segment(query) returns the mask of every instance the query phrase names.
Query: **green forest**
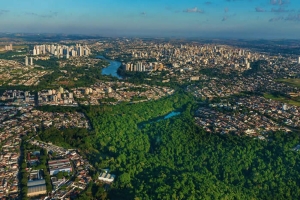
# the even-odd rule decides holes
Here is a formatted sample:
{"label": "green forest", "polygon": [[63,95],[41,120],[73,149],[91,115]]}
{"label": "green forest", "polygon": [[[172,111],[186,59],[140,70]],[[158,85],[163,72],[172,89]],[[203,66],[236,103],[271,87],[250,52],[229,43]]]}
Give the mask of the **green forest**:
{"label": "green forest", "polygon": [[[85,135],[75,134],[73,139],[72,132],[66,135],[62,132],[58,133],[55,138],[62,137],[58,142],[65,142],[78,147],[93,150],[90,152],[86,151],[89,159],[96,169],[110,168],[110,172],[117,175],[116,180],[107,192],[104,198],[113,199],[196,199],[300,199],[300,160],[299,153],[292,150],[299,142],[299,135],[292,133],[287,134],[282,132],[270,133],[267,142],[244,136],[209,134],[194,124],[194,111],[197,107],[196,101],[188,94],[181,92],[168,97],[153,101],[137,104],[122,103],[116,106],[93,106],[84,108],[86,115],[90,118],[94,129],[91,136],[85,133]],[[183,110],[182,114],[175,117],[146,125],[141,130],[138,124],[166,114],[174,110]],[[90,187],[89,192],[84,192],[79,199],[93,199],[93,194]],[[42,138],[48,140],[54,137]]]}

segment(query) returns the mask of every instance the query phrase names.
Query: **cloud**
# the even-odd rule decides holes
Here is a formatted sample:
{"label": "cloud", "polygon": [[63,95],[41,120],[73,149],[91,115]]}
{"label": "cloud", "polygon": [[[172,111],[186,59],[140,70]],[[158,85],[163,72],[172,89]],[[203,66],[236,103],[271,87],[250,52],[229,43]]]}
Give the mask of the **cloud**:
{"label": "cloud", "polygon": [[236,16],[236,13],[235,13],[231,15],[227,15],[223,17],[221,21],[223,22],[228,20],[228,19]]}
{"label": "cloud", "polygon": [[260,7],[257,7],[255,8],[256,12],[265,12],[265,10],[264,9]]}
{"label": "cloud", "polygon": [[270,4],[273,5],[283,5],[291,3],[290,2],[290,0],[270,0]]}
{"label": "cloud", "polygon": [[283,16],[279,17],[272,18],[268,21],[270,22],[283,21],[287,21],[300,22],[300,14],[291,14],[285,17],[281,17]]}
{"label": "cloud", "polygon": [[300,14],[293,14],[295,15],[290,15],[285,18],[284,20],[289,21],[296,21],[300,22]]}
{"label": "cloud", "polygon": [[285,19],[282,17],[275,17],[270,19],[269,18],[269,22],[274,22],[279,21]]}
{"label": "cloud", "polygon": [[203,10],[201,10],[196,7],[195,7],[191,9],[187,9],[182,12],[193,13],[203,13]]}
{"label": "cloud", "polygon": [[43,18],[52,18],[57,16],[58,12],[53,12],[51,11],[47,14],[39,14],[31,12],[26,12],[25,15],[27,15]]}
{"label": "cloud", "polygon": [[292,12],[295,10],[286,10],[285,8],[281,7],[277,9],[273,8],[272,7],[271,12]]}
{"label": "cloud", "polygon": [[0,15],[4,14],[9,12],[9,10],[5,10],[3,9],[1,10],[0,11]]}
{"label": "cloud", "polygon": [[270,0],[270,4],[275,5],[277,4],[277,0]]}

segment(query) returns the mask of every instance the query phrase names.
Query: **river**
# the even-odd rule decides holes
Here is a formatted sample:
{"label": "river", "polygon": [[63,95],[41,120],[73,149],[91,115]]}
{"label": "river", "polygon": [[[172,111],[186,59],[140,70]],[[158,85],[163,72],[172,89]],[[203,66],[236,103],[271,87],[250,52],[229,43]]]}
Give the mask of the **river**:
{"label": "river", "polygon": [[100,58],[105,60],[109,62],[110,63],[109,66],[106,67],[102,69],[102,73],[100,74],[105,75],[110,75],[119,79],[122,79],[122,77],[117,74],[117,71],[120,66],[121,66],[121,62],[116,61],[107,59],[103,56],[97,56],[97,58]]}

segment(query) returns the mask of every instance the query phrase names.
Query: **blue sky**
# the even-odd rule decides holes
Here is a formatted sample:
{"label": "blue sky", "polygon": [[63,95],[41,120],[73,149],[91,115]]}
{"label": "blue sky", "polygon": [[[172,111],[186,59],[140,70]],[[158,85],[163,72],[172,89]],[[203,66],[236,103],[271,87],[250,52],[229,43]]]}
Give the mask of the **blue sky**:
{"label": "blue sky", "polygon": [[59,33],[90,34],[98,34],[108,36],[171,36],[182,37],[247,38],[300,38],[300,0],[8,0],[0,0],[0,32],[7,32]]}

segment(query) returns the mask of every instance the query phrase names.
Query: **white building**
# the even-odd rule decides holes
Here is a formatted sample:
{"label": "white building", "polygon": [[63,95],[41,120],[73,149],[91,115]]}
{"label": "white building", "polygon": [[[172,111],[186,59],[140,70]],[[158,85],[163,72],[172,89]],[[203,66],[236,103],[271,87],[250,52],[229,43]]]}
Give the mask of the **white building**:
{"label": "white building", "polygon": [[25,60],[25,66],[28,66],[28,57],[26,55]]}
{"label": "white building", "polygon": [[106,171],[104,172],[103,172],[99,175],[98,180],[105,182],[112,183],[114,181],[115,177],[115,175],[110,174]]}

